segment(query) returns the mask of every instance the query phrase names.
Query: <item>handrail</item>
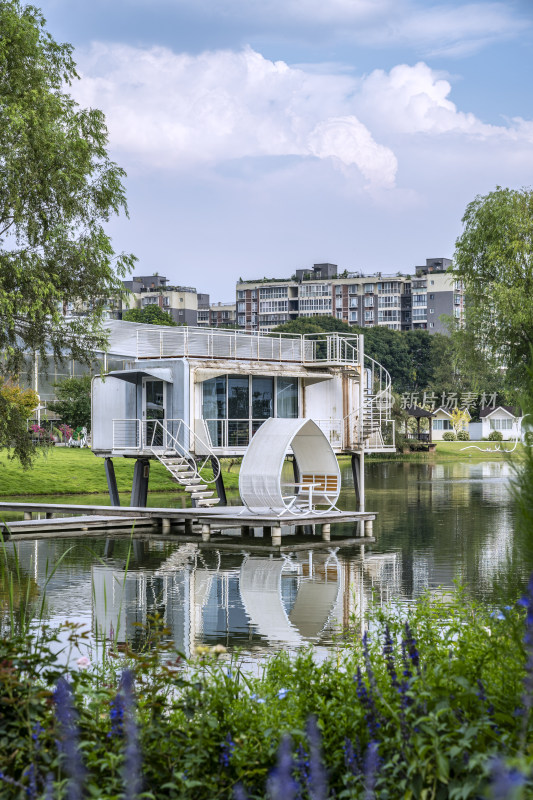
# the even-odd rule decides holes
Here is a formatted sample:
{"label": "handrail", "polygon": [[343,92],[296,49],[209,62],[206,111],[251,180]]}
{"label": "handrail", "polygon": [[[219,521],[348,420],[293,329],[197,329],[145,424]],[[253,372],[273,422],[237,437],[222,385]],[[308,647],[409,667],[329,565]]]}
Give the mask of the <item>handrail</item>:
{"label": "handrail", "polygon": [[201,357],[284,362],[307,364],[322,363],[354,365],[358,364],[358,336],[333,332],[310,333],[306,334],[270,333],[186,326],[172,328],[164,326],[154,326],[144,325],[135,331],[135,353],[137,358]]}
{"label": "handrail", "polygon": [[[220,462],[217,456],[204,441],[202,441],[182,419],[169,420],[169,422],[178,422],[178,429],[175,437],[160,420],[147,420],[146,423],[154,423],[150,443],[146,442],[146,445],[157,458],[158,454],[154,442],[156,427],[160,427],[164,437],[167,436],[167,441],[163,438],[165,448],[169,439],[173,442],[175,450],[181,453],[195,472],[195,477],[200,477],[204,483],[208,484],[216,481],[220,474]],[[203,460],[194,458],[191,454],[189,449],[182,445],[178,438],[182,428],[188,435],[193,437],[196,445],[196,440],[200,443],[202,447],[208,451]],[[213,472],[213,476],[210,481],[199,473],[207,466],[208,459]]]}
{"label": "handrail", "polygon": [[[371,367],[365,367],[365,374],[362,378],[365,382],[364,398],[362,408],[356,408],[344,417],[344,430],[347,440],[345,447],[351,445],[350,423],[354,416],[357,423],[357,442],[362,445],[367,437],[373,434],[369,433],[365,438],[365,425],[370,428],[370,432],[382,432],[383,425],[393,423],[391,414],[392,406],[392,382],[390,374],[381,364],[365,354],[365,363],[369,363]],[[366,381],[366,372],[368,368],[371,372],[370,389]],[[378,390],[374,391],[378,382]]]}

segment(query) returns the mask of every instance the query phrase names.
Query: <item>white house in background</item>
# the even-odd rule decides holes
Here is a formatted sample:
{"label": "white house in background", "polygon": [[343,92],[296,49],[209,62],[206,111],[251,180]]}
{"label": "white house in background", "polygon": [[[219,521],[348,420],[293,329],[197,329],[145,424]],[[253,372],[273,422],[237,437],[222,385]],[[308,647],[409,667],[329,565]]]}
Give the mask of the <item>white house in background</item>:
{"label": "white house in background", "polygon": [[504,440],[513,440],[521,436],[521,429],[522,417],[519,410],[510,406],[499,406],[494,409],[486,408],[480,411],[480,418],[482,425],[482,437],[487,438],[492,431],[499,431],[502,435]]}
{"label": "white house in background", "polygon": [[[432,438],[434,442],[443,440],[444,433],[454,431],[452,423],[452,411],[439,406],[433,413],[432,424]],[[465,412],[469,423],[470,415],[467,409]],[[467,426],[464,430],[468,430]]]}

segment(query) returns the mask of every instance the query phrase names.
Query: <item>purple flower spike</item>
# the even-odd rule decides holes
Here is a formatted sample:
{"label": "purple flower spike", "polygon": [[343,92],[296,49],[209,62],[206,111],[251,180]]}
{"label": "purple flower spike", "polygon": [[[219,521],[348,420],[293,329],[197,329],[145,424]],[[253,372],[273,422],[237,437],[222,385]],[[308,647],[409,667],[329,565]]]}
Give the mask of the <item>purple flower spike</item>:
{"label": "purple flower spike", "polygon": [[49,773],[46,778],[45,785],[44,800],[54,800],[54,781],[53,774]]}
{"label": "purple flower spike", "polygon": [[121,684],[124,706],[124,731],[125,739],[124,762],[124,774],[125,800],[136,800],[142,789],[141,762],[141,757],[137,724],[135,718],[134,685],[134,676],[132,671],[127,669],[122,672]]}
{"label": "purple flower spike", "polygon": [[310,768],[309,795],[312,800],[326,800],[328,794],[327,775],[322,759],[321,736],[318,727],[316,717],[312,716],[308,719],[307,728],[307,734],[310,750]]}
{"label": "purple flower spike", "polygon": [[527,592],[525,595],[518,603],[526,608],[526,629],[524,637],[524,642],[526,653],[526,673],[524,681],[523,710],[524,710],[522,734],[522,742],[525,743],[530,713],[533,703],[533,573],[529,581]]}
{"label": "purple flower spike", "polygon": [[405,642],[407,650],[408,655],[411,662],[417,671],[420,672],[419,655],[417,648],[417,643],[408,622],[406,620],[405,625]]}
{"label": "purple flower spike", "polygon": [[518,792],[525,782],[525,778],[523,774],[515,769],[507,769],[503,761],[499,757],[492,762],[491,775],[491,787],[493,800],[511,800],[518,796]]}
{"label": "purple flower spike", "polygon": [[271,800],[295,800],[298,787],[293,777],[293,769],[294,765],[292,753],[292,741],[289,735],[285,735],[281,741],[278,751],[277,765],[270,775],[268,782],[268,795]]}
{"label": "purple flower spike", "polygon": [[365,800],[372,800],[375,796],[375,788],[379,764],[378,745],[376,741],[371,741],[365,755],[364,765],[365,787],[365,792],[364,796]]}
{"label": "purple flower spike", "polygon": [[385,629],[383,653],[386,661],[386,665],[391,679],[392,686],[397,689],[399,689],[399,685],[397,677],[394,655],[393,641],[388,624],[387,624]]}
{"label": "purple flower spike", "polygon": [[65,771],[69,778],[67,789],[67,800],[81,800],[83,793],[83,785],[85,777],[85,771],[79,749],[79,733],[77,723],[77,714],[73,704],[71,687],[63,677],[58,679],[53,697],[55,702],[56,718],[59,724],[60,739],[59,744],[59,751],[63,759]]}
{"label": "purple flower spike", "polygon": [[221,745],[220,762],[224,767],[228,767],[236,746],[232,738],[231,733],[228,733],[224,741]]}
{"label": "purple flower spike", "polygon": [[233,792],[234,800],[249,800],[248,795],[243,787],[241,783],[235,785]]}

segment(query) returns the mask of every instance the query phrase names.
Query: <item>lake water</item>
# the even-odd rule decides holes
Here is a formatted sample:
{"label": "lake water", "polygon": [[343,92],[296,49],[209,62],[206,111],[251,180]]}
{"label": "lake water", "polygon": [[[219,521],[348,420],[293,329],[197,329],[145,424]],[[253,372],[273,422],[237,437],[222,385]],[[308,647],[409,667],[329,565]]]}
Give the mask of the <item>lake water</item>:
{"label": "lake water", "polygon": [[[375,544],[352,548],[339,547],[343,537],[353,536],[353,526],[333,526],[331,545],[321,550],[301,550],[281,556],[247,552],[244,540],[242,552],[228,552],[221,548],[201,551],[195,543],[176,543],[154,539],[132,543],[123,538],[116,540],[111,553],[104,539],[88,538],[25,541],[6,545],[16,548],[22,572],[29,582],[29,595],[36,601],[45,596],[44,612],[53,625],[67,621],[81,623],[94,636],[96,631],[141,646],[146,618],[156,611],[163,617],[179,650],[189,655],[200,644],[223,644],[230,650],[240,647],[246,660],[253,661],[274,650],[314,645],[318,653],[326,651],[342,628],[363,620],[371,602],[409,603],[426,591],[442,597],[451,592],[458,580],[474,595],[489,602],[493,599],[494,581],[507,572],[509,555],[519,567],[511,569],[511,593],[532,567],[515,536],[513,505],[509,490],[510,468],[505,462],[462,462],[368,462],[366,469],[366,509],[379,514],[374,525]],[[350,469],[344,469],[341,507],[355,507]],[[182,506],[182,496],[154,494],[148,500],[152,506]],[[91,496],[91,502],[107,503],[107,498]],[[74,504],[88,499],[70,498]]]}

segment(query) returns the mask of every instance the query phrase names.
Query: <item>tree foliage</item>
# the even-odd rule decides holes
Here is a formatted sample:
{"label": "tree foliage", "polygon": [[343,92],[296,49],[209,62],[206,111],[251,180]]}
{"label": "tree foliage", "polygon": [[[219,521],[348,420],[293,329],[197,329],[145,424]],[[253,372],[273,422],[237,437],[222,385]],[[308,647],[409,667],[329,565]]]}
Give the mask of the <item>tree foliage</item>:
{"label": "tree foliage", "polygon": [[75,429],[84,426],[90,429],[91,425],[91,375],[84,375],[77,377],[72,377],[55,384],[57,401],[47,403],[51,409],[60,415],[62,422]]}
{"label": "tree foliage", "polygon": [[525,369],[530,357],[530,349],[533,344],[533,191],[529,189],[514,190],[499,187],[485,196],[478,196],[467,207],[462,220],[465,229],[457,241],[454,259],[454,275],[463,281],[467,298],[466,321],[467,346],[476,353],[489,353],[508,368],[510,385],[524,385]]}
{"label": "tree foliage", "polygon": [[457,380],[453,360],[452,344],[449,336],[442,334],[432,334],[423,330],[401,332],[378,326],[363,329],[328,316],[318,316],[310,318],[301,318],[276,328],[274,332],[280,332],[304,334],[309,333],[336,332],[353,336],[364,333],[365,341],[365,353],[385,367],[390,372],[394,390],[398,392],[431,390],[449,391],[456,390]]}
{"label": "tree foliage", "polygon": [[[127,210],[122,180],[126,173],[110,160],[106,150],[108,135],[103,114],[97,110],[80,108],[65,89],[77,78],[71,45],[57,43],[45,29],[45,22],[39,10],[15,0],[0,0],[0,291],[0,350],[5,354],[4,373],[19,374],[25,351],[38,351],[45,362],[50,355],[60,361],[65,355],[87,363],[91,352],[105,344],[101,310],[105,298],[122,290],[120,278],[133,263],[133,255],[116,254],[103,226],[111,216]],[[65,300],[89,309],[90,315],[66,325],[61,311]]]}
{"label": "tree foliage", "polygon": [[22,389],[15,383],[11,381],[4,381],[0,386],[0,443],[14,453],[25,467],[29,466],[33,449],[30,436],[27,429],[27,420],[38,404],[38,396],[32,389]]}
{"label": "tree foliage", "polygon": [[164,311],[156,304],[150,304],[141,309],[130,309],[123,313],[122,317],[124,321],[159,325],[176,326],[177,324],[169,313]]}

